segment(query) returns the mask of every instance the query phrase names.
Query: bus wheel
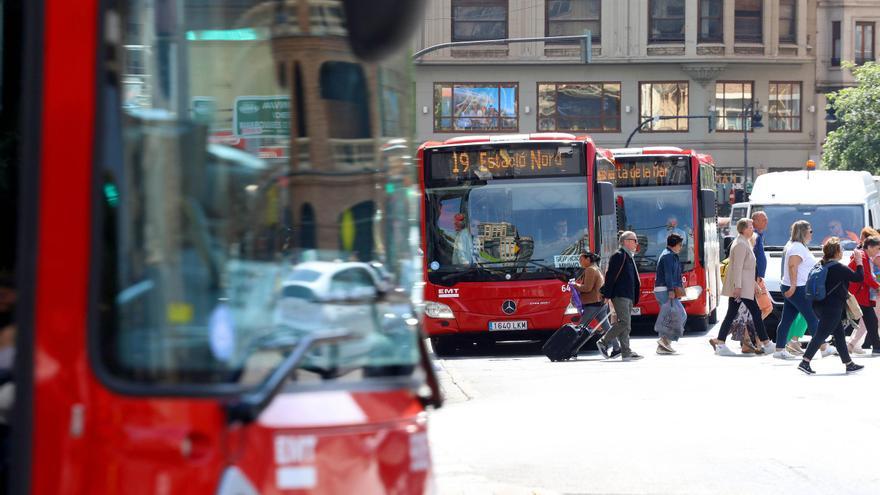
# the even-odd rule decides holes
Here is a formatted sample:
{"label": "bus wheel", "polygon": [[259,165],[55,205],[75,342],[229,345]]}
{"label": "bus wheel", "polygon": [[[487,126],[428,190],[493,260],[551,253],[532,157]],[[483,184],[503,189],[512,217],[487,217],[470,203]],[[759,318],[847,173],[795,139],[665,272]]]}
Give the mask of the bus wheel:
{"label": "bus wheel", "polygon": [[717,313],[717,308],[712,310],[708,317],[708,323],[711,324],[715,324],[718,322]]}
{"label": "bus wheel", "polygon": [[688,318],[687,323],[687,330],[697,333],[703,333],[707,332],[709,328],[708,323],[708,317],[694,317],[692,318]]}
{"label": "bus wheel", "polygon": [[456,340],[450,337],[432,337],[430,340],[435,355],[439,357],[451,356],[455,354],[456,348]]}

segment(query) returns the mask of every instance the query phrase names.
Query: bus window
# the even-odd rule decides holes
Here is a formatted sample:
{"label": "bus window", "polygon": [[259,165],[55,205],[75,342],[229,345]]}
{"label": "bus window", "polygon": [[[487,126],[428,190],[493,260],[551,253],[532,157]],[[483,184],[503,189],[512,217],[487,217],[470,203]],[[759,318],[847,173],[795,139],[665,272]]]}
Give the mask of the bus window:
{"label": "bus window", "polygon": [[[296,374],[296,380],[360,380],[383,375],[383,370],[410,373],[418,361],[417,323],[407,287],[392,290],[414,259],[419,240],[408,235],[415,218],[408,191],[417,182],[406,139],[411,133],[409,84],[384,84],[367,73],[407,74],[408,57],[401,53],[370,66],[350,58],[342,26],[326,41],[334,46],[324,51],[306,47],[298,36],[286,36],[302,29],[294,8],[280,18],[276,8],[257,2],[161,2],[121,1],[126,32],[117,49],[123,58],[122,70],[108,74],[105,97],[114,104],[104,109],[102,134],[121,144],[105,146],[102,160],[104,235],[99,332],[95,334],[103,370],[126,383],[166,387],[172,394],[176,385],[249,385],[260,381],[306,335],[344,331],[350,338],[312,349]],[[381,127],[369,116],[379,115],[396,125]],[[388,275],[374,271],[371,263],[386,267]]]}

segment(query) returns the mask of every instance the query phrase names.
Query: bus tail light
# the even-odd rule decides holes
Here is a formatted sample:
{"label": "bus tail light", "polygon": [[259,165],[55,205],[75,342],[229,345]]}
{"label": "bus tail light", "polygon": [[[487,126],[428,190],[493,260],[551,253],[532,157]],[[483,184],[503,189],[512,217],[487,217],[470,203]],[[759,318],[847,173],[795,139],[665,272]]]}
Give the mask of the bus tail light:
{"label": "bus tail light", "polygon": [[686,302],[695,300],[699,298],[702,293],[702,287],[698,286],[693,286],[685,288],[685,296],[681,300],[682,302]]}
{"label": "bus tail light", "polygon": [[455,318],[452,309],[448,305],[436,302],[426,302],[425,307],[425,313],[428,317],[442,319],[450,319]]}
{"label": "bus tail light", "polygon": [[574,303],[569,303],[569,304],[564,313],[565,316],[575,315],[579,315],[580,313],[578,309],[572,304]]}

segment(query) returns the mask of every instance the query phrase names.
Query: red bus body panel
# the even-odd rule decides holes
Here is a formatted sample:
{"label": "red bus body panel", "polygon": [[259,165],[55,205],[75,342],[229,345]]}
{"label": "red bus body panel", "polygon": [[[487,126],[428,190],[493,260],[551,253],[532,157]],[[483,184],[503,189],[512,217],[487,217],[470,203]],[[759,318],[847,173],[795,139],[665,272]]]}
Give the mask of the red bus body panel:
{"label": "red bus body panel", "polygon": [[[225,468],[237,465],[261,494],[424,493],[432,479],[424,408],[408,385],[396,391],[323,392],[279,395],[258,422],[245,426],[228,424],[221,399],[134,397],[111,392],[95,375],[87,349],[92,203],[96,94],[96,60],[99,11],[97,1],[46,0],[45,7],[44,55],[41,126],[41,155],[40,170],[37,276],[35,293],[33,421],[30,492],[41,495],[120,494],[167,495],[183,493],[215,494]],[[277,487],[275,441],[279,435],[316,437],[314,453],[310,460],[317,476],[312,487],[296,490]],[[337,415],[341,393],[350,410],[348,415]]]}

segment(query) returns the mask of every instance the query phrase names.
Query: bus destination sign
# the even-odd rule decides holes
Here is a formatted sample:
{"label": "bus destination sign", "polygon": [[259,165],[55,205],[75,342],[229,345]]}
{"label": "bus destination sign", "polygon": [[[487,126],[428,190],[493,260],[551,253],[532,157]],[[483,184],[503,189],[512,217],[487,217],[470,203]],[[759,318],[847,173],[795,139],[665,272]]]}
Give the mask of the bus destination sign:
{"label": "bus destination sign", "polygon": [[597,181],[611,182],[617,187],[634,187],[676,185],[687,185],[691,183],[690,163],[688,156],[674,157],[660,157],[642,156],[634,159],[630,158],[617,159],[614,164],[604,160],[598,161]]}
{"label": "bus destination sign", "polygon": [[482,180],[510,178],[576,176],[581,174],[580,160],[571,146],[538,147],[496,148],[459,151],[443,151],[435,152],[430,155],[430,180]]}

